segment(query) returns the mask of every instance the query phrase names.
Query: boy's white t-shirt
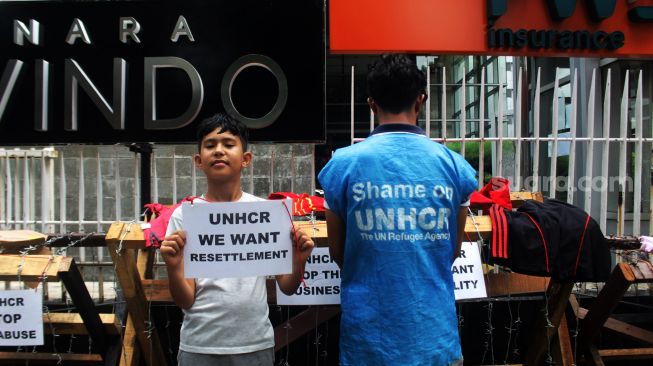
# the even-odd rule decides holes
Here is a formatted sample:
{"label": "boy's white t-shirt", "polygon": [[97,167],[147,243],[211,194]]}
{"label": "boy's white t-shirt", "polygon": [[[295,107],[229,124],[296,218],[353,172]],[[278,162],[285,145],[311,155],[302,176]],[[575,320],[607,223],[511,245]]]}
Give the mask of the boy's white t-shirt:
{"label": "boy's white t-shirt", "polygon": [[[188,310],[183,310],[184,316],[180,334],[180,349],[186,352],[208,354],[236,354],[253,352],[274,347],[274,332],[268,316],[269,311],[267,301],[266,277],[258,277],[210,279],[196,279],[196,292],[194,304]],[[182,210],[180,205],[173,213],[167,227],[166,236],[175,231],[182,229]],[[238,202],[248,202],[263,201],[263,199],[244,192]],[[194,203],[202,203],[207,201],[199,199]]]}

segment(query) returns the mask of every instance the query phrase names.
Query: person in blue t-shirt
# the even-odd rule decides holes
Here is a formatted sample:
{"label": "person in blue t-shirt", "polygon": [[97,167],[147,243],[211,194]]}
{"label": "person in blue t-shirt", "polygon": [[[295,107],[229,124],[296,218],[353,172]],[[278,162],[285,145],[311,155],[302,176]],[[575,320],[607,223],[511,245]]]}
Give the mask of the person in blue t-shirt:
{"label": "person in blue t-shirt", "polygon": [[379,120],[379,125],[364,142],[338,150],[319,174],[319,180],[325,192],[330,253],[341,269],[342,290],[341,295],[342,316],[340,342],[340,361],[342,366],[355,365],[450,365],[463,364],[458,333],[451,266],[459,252],[470,194],[477,187],[476,172],[460,155],[429,139],[416,124],[418,112],[426,101],[426,76],[404,55],[385,55],[376,61],[367,78],[369,96],[368,104]]}

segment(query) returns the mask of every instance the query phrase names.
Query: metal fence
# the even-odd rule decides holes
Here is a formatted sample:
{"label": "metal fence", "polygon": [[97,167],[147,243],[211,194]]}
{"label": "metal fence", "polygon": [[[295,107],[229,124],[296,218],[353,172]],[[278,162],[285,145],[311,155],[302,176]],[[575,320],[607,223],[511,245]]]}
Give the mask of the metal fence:
{"label": "metal fence", "polygon": [[[528,108],[521,103],[523,94],[529,91],[523,89],[522,70],[518,71],[515,86],[514,112],[508,120],[505,113],[507,103],[504,83],[485,83],[486,69],[481,68],[480,82],[472,85],[479,88],[477,102],[479,118],[467,118],[467,107],[460,108],[458,118],[453,121],[448,121],[446,110],[451,93],[447,93],[448,88],[456,88],[460,93],[459,98],[466,102],[466,77],[461,78],[461,83],[446,83],[446,67],[441,68],[441,83],[435,84],[430,83],[431,70],[427,66],[428,99],[439,98],[440,106],[440,118],[432,118],[431,103],[426,103],[423,124],[426,133],[432,140],[446,144],[459,143],[461,155],[466,156],[465,144],[476,143],[483,147],[486,142],[492,143],[492,176],[510,176],[512,180],[512,190],[544,191],[551,198],[566,196],[566,201],[579,206],[594,215],[604,233],[641,235],[652,232],[650,227],[642,227],[643,220],[650,222],[650,207],[642,207],[642,191],[649,195],[650,189],[642,186],[644,172],[650,174],[651,168],[643,165],[644,147],[650,151],[653,138],[643,136],[643,72],[638,72],[633,115],[629,115],[629,75],[627,71],[620,104],[619,137],[610,137],[611,110],[611,71],[607,70],[607,79],[604,85],[602,124],[596,121],[595,105],[597,96],[597,69],[593,70],[589,92],[586,104],[581,104],[578,97],[578,70],[573,70],[573,79],[571,83],[571,112],[570,131],[568,136],[559,136],[557,128],[551,128],[552,136],[540,136],[541,125],[547,123],[554,127],[559,125],[559,107],[558,98],[560,91],[558,68],[553,88],[553,103],[549,106],[542,106],[540,78],[541,68],[537,69],[536,83],[531,93],[530,127],[532,132],[522,131],[522,108]],[[548,159],[542,160],[540,151],[545,143],[549,151],[557,152],[561,143],[569,143],[569,162],[568,175],[564,177],[557,175],[558,154],[549,153]],[[627,197],[626,192],[632,192],[632,201],[615,207],[608,207],[608,194],[611,181],[616,184],[621,197]],[[354,120],[354,65],[351,69],[351,142],[355,143],[365,139],[355,136],[356,126],[369,123]],[[483,150],[479,147],[478,162],[478,188],[484,185],[483,179],[486,175]],[[578,134],[579,108],[586,108],[588,128],[585,135]],[[510,174],[507,173],[504,143],[513,143],[514,151]],[[617,212],[616,226],[618,232],[608,232],[609,210]],[[610,176],[608,163],[618,158],[619,166],[618,176]],[[632,207],[632,221],[631,230],[626,230],[625,207]],[[541,121],[541,108],[552,108],[552,120]],[[580,144],[586,144],[585,160],[577,159]],[[448,122],[455,122],[459,126],[454,134],[447,130]],[[598,214],[592,210],[592,200],[601,200]],[[566,194],[560,195],[557,183],[560,179],[567,183],[563,185]],[[601,158],[601,169],[597,171],[592,168],[596,158]],[[374,129],[374,115],[370,111],[369,130]],[[439,125],[439,136],[433,137],[432,125]],[[473,133],[467,129],[470,122],[479,124]],[[634,145],[634,156],[628,156],[628,144]],[[630,177],[627,172],[627,164],[632,164],[634,172]],[[495,103],[495,108],[488,114],[487,103]],[[634,130],[629,129],[631,116],[635,118]],[[549,164],[549,175],[543,173],[545,164]],[[610,143],[618,143],[619,149],[611,149]],[[532,161],[532,166],[523,166],[523,161]],[[583,176],[575,176],[578,171],[584,172]],[[596,129],[594,125],[602,125],[602,130]],[[489,90],[493,90],[492,97],[488,97]],[[486,129],[494,133],[486,134]]]}
{"label": "metal fence", "polygon": [[[121,146],[62,146],[62,147],[0,149],[0,226],[4,229],[31,229],[46,233],[80,231],[104,232],[113,221],[139,219],[143,209],[140,205],[140,168],[139,157]],[[315,188],[314,181],[313,145],[286,144],[282,145],[252,145],[255,156],[252,166],[243,171],[242,189],[262,197],[273,191],[292,191],[313,192]],[[203,194],[205,179],[197,170],[193,162],[194,146],[162,146],[155,148],[152,157],[151,180],[152,202],[172,204],[189,195]]]}
{"label": "metal fence", "polygon": [[[42,148],[0,148],[0,230],[29,229],[48,234],[58,233],[62,235],[75,232],[104,233],[114,221],[142,220],[140,157],[124,146],[98,146],[73,145]],[[264,197],[275,191],[314,192],[314,147],[309,144],[286,144],[272,145],[252,144],[251,149],[255,157],[252,165],[243,171],[241,185],[243,190]],[[180,201],[184,196],[204,194],[206,177],[196,169],[192,158],[197,149],[196,145],[155,145],[151,161],[151,201],[170,204]],[[105,247],[87,248],[82,247],[66,249],[66,255],[73,256],[80,266],[92,296],[101,302],[115,296],[113,265]],[[63,291],[58,283],[48,283],[44,288],[46,298],[64,298]],[[19,286],[13,282],[4,284],[7,289]]]}

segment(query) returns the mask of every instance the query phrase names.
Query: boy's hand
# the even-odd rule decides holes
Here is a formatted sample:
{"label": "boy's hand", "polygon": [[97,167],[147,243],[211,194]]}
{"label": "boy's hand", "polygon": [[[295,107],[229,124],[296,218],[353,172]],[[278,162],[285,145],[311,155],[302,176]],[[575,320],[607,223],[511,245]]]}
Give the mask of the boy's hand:
{"label": "boy's hand", "polygon": [[289,296],[293,294],[303,280],[304,272],[304,266],[312,251],[314,246],[313,240],[305,233],[301,230],[291,231],[291,236],[293,244],[293,274],[276,275],[277,282],[282,292]]}
{"label": "boy's hand", "polygon": [[168,267],[173,268],[179,267],[183,260],[183,249],[186,243],[186,234],[183,230],[179,230],[166,237],[162,243],[160,248],[160,252],[165,262]]}
{"label": "boy's hand", "polygon": [[310,236],[300,229],[298,229],[293,233],[291,233],[292,239],[294,244],[293,248],[294,248],[295,255],[299,257],[301,264],[305,263],[311,254],[314,247],[314,243]]}

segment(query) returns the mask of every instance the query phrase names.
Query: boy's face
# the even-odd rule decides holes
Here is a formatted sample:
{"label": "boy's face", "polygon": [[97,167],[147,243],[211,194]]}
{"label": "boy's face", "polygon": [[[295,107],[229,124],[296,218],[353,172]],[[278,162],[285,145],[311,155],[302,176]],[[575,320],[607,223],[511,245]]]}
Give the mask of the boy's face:
{"label": "boy's face", "polygon": [[209,181],[228,181],[240,177],[241,170],[251,164],[252,156],[251,152],[245,152],[240,138],[227,131],[219,133],[220,128],[217,128],[204,137],[201,143],[199,153],[194,155],[194,161],[198,168],[203,171]]}

